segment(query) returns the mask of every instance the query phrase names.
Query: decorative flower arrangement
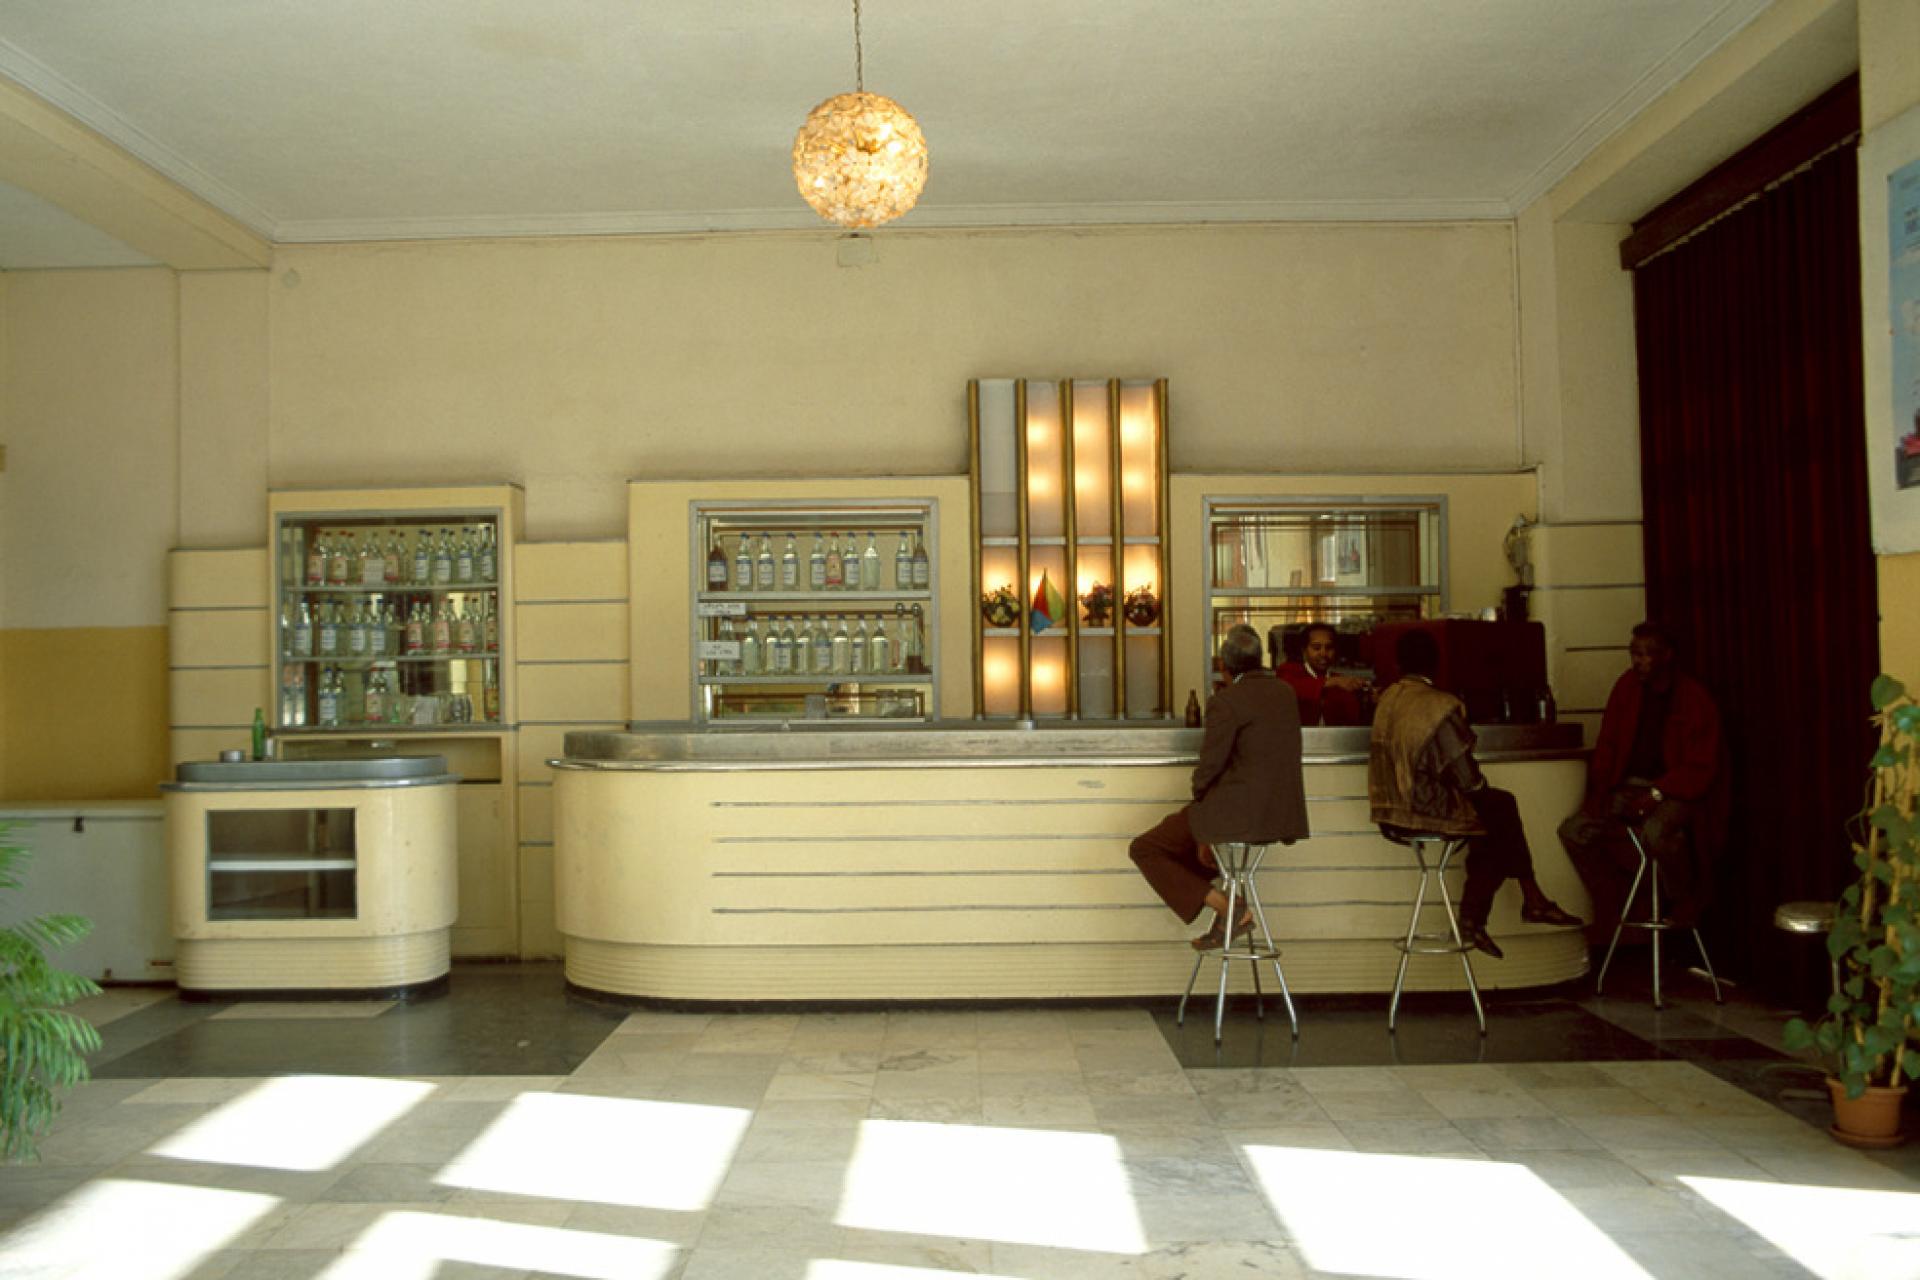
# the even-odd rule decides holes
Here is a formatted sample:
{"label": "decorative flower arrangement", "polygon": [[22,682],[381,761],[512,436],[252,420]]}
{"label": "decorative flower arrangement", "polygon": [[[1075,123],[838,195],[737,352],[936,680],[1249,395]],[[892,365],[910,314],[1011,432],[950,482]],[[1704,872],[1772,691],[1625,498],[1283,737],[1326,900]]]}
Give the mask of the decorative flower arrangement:
{"label": "decorative flower arrangement", "polygon": [[1129,591],[1125,597],[1123,609],[1127,622],[1132,626],[1145,627],[1154,625],[1160,618],[1160,603],[1157,596],[1150,586],[1142,586]]}
{"label": "decorative flower arrangement", "polygon": [[1009,583],[983,593],[981,600],[981,614],[988,626],[996,628],[1011,628],[1017,626],[1020,614],[1020,601]]}
{"label": "decorative flower arrangement", "polygon": [[1096,628],[1111,626],[1114,601],[1111,584],[1096,581],[1087,592],[1078,598],[1082,608],[1081,620],[1083,625]]}

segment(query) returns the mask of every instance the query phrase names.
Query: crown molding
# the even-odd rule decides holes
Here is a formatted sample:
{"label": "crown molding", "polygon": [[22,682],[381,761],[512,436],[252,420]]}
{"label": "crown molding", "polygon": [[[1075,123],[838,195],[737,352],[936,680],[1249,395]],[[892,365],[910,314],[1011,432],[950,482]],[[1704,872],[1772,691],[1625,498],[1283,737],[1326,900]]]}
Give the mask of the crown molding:
{"label": "crown molding", "polygon": [[1774,0],[1730,0],[1680,45],[1646,71],[1637,81],[1579,130],[1510,194],[1507,203],[1517,214],[1548,193],[1605,142],[1673,88],[1718,49],[1745,28],[1770,7]]}
{"label": "crown molding", "polygon": [[274,221],[270,214],[233,188],[209,174],[112,111],[109,107],[4,38],[0,38],[0,74],[113,144],[171,182],[271,242],[274,238]]}

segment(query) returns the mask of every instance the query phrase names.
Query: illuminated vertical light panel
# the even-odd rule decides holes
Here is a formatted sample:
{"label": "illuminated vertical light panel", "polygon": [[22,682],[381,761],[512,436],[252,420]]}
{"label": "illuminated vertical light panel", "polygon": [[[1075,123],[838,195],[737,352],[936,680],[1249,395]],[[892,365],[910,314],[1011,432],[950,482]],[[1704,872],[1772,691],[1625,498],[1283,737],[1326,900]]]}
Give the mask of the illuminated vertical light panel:
{"label": "illuminated vertical light panel", "polygon": [[1074,381],[1073,433],[1075,461],[1074,472],[1077,534],[1082,540],[1111,536],[1110,465],[1111,450],[1107,436],[1106,390],[1104,382],[1088,380]]}
{"label": "illuminated vertical light panel", "polygon": [[1058,539],[1064,536],[1065,498],[1060,400],[1058,384],[1030,379],[1027,384],[1027,470],[1029,537],[1037,542],[1043,539]]}
{"label": "illuminated vertical light panel", "polygon": [[991,717],[1016,717],[1019,709],[1019,648],[1017,639],[1011,636],[987,637],[983,644],[983,662],[984,714]]}
{"label": "illuminated vertical light panel", "polygon": [[999,379],[979,382],[980,430],[978,466],[981,504],[981,523],[976,536],[1012,538],[1017,534],[1017,492],[1014,432],[1014,392],[1012,380]]}
{"label": "illuminated vertical light panel", "polygon": [[1066,637],[1049,632],[1033,641],[1033,666],[1032,693],[1034,715],[1044,717],[1060,717],[1066,715]]}

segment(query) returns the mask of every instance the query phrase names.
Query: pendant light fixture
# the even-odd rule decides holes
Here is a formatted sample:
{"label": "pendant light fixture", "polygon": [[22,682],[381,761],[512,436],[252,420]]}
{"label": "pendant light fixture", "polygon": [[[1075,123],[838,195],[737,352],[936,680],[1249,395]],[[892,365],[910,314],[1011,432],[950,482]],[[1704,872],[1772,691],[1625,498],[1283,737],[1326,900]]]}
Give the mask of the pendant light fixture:
{"label": "pendant light fixture", "polygon": [[898,217],[914,207],[927,178],[928,162],[926,140],[915,118],[891,98],[865,92],[860,0],[853,0],[857,90],[833,96],[812,109],[795,138],[792,155],[794,178],[804,201],[826,220],[848,228],[872,228]]}

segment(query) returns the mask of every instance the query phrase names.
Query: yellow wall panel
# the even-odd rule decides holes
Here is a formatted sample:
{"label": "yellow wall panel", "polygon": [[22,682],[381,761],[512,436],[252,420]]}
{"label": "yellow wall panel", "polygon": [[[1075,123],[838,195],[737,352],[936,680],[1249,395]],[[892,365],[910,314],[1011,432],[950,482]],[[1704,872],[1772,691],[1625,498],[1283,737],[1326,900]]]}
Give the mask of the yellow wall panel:
{"label": "yellow wall panel", "polygon": [[1601,710],[1614,684],[1630,664],[1624,639],[1619,649],[1566,652],[1559,654],[1557,660],[1555,696],[1560,710],[1564,713]]}
{"label": "yellow wall panel", "polygon": [[517,653],[519,662],[596,660],[624,663],[627,657],[628,633],[628,614],[625,602],[598,604],[522,604],[517,607]]}
{"label": "yellow wall panel", "polygon": [[524,842],[550,842],[552,838],[552,787],[548,785],[523,785],[519,788],[519,837]]}
{"label": "yellow wall panel", "polygon": [[624,664],[616,663],[570,663],[550,665],[519,665],[518,670],[520,719],[538,722],[600,720],[625,720],[627,702],[627,673]]}
{"label": "yellow wall panel", "polygon": [[559,958],[564,954],[565,946],[564,939],[558,928],[553,899],[540,900],[528,899],[523,904],[521,955],[529,959]]}
{"label": "yellow wall panel", "polygon": [[523,902],[539,901],[551,904],[554,899],[553,852],[549,844],[523,845],[519,848],[520,885]]}
{"label": "yellow wall panel", "polygon": [[1555,645],[1562,649],[1627,645],[1632,627],[1645,618],[1645,597],[1643,588],[1635,586],[1609,589],[1570,588],[1565,590],[1543,590],[1534,592],[1531,598],[1535,616],[1544,622]]}
{"label": "yellow wall panel", "polygon": [[1881,669],[1899,678],[1911,689],[1920,690],[1920,553],[1879,557],[1879,589]]}
{"label": "yellow wall panel", "polygon": [[452,936],[452,952],[458,956],[497,956],[517,954],[517,846],[507,830],[508,816],[506,789],[501,785],[461,785],[456,789],[459,830],[458,913]]}
{"label": "yellow wall panel", "polygon": [[167,639],[165,627],[12,629],[0,630],[0,703],[7,715],[0,729],[0,777],[9,800],[146,798],[169,772]]}
{"label": "yellow wall panel", "polygon": [[177,669],[169,674],[172,722],[186,728],[239,724],[251,726],[254,710],[271,711],[272,675],[267,668],[222,668],[205,670]]}
{"label": "yellow wall panel", "polygon": [[265,548],[231,550],[176,549],[169,554],[169,603],[172,608],[245,607],[266,608],[271,600],[270,559]]}
{"label": "yellow wall panel", "polygon": [[1555,525],[1541,525],[1532,532],[1530,539],[1536,584],[1563,586],[1640,583],[1644,575],[1642,527],[1638,522]]}
{"label": "yellow wall panel", "polygon": [[624,541],[607,542],[564,542],[523,544],[516,549],[519,601],[606,601],[627,599],[627,548]]}
{"label": "yellow wall panel", "polygon": [[517,776],[522,781],[550,783],[554,774],[545,761],[563,755],[565,734],[578,729],[624,729],[625,721],[609,721],[594,725],[550,724],[523,724],[518,731]]}
{"label": "yellow wall panel", "polygon": [[272,662],[266,609],[228,609],[207,610],[175,609],[170,611],[168,620],[170,660],[174,667],[211,666],[267,665]]}
{"label": "yellow wall panel", "polygon": [[173,729],[169,735],[171,763],[217,760],[221,751],[229,749],[249,750],[251,741],[250,726],[236,725],[230,728],[210,729]]}

